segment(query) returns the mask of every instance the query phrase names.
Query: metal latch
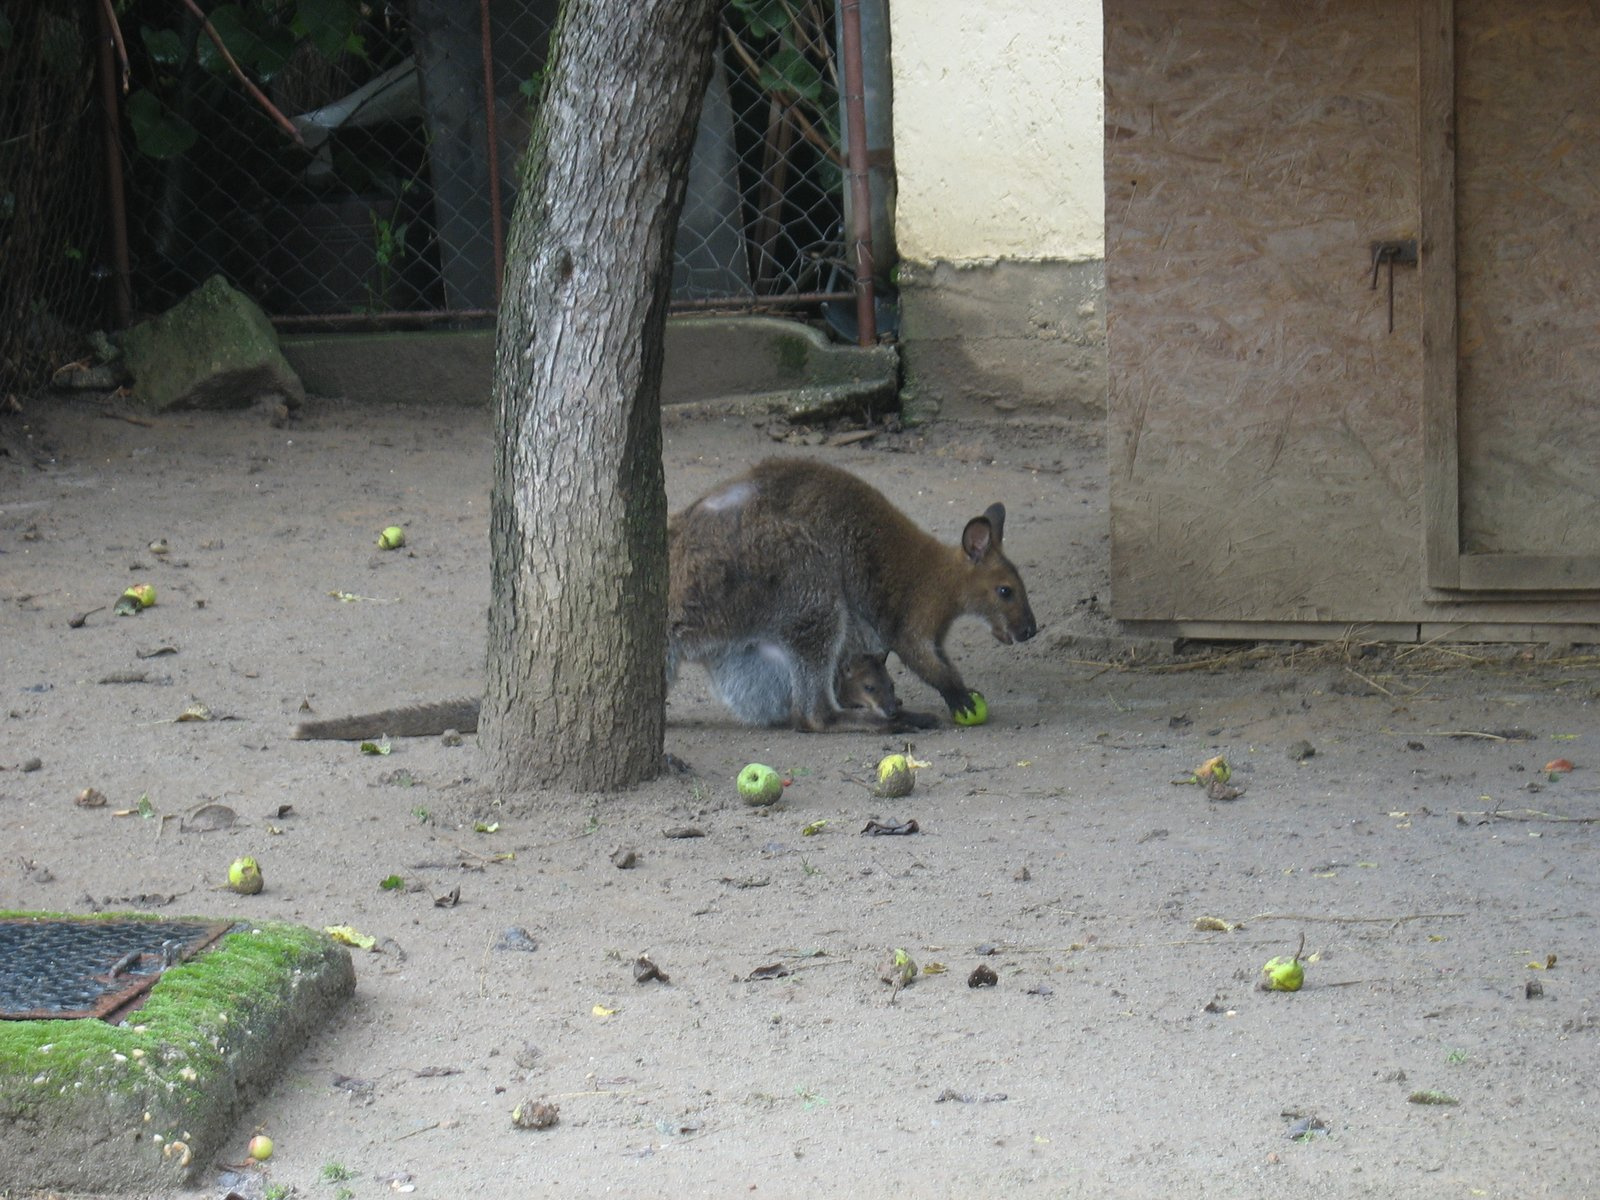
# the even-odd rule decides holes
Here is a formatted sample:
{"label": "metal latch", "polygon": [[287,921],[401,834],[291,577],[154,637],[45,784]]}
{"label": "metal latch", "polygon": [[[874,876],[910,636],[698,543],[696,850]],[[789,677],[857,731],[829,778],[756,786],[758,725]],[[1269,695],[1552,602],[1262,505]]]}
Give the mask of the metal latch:
{"label": "metal latch", "polygon": [[1400,240],[1376,241],[1370,244],[1372,259],[1372,275],[1371,290],[1377,290],[1380,271],[1384,264],[1388,265],[1388,332],[1394,332],[1394,269],[1395,265],[1416,266],[1420,260],[1417,239],[1402,239]]}

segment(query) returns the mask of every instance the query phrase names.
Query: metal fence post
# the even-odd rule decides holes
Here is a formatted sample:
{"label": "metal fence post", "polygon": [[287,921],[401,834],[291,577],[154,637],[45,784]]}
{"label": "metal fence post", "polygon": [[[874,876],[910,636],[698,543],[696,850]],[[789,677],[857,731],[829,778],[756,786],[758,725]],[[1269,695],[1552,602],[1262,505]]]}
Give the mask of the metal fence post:
{"label": "metal fence post", "polygon": [[847,175],[851,198],[851,216],[848,237],[853,252],[850,257],[854,267],[857,314],[857,341],[860,346],[873,346],[877,341],[871,219],[871,196],[861,39],[860,0],[841,0],[840,13],[845,76],[844,99],[847,117]]}

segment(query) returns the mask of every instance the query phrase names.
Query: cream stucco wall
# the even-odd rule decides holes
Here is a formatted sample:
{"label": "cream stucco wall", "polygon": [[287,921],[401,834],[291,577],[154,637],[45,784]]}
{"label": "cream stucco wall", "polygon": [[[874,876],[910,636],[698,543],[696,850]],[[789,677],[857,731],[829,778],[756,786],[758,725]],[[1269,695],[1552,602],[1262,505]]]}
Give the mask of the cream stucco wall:
{"label": "cream stucco wall", "polygon": [[894,139],[898,192],[896,230],[900,257],[916,262],[974,263],[1000,259],[1080,261],[1102,257],[1104,217],[1102,162],[1103,129],[1101,80],[1102,24],[1099,0],[889,0],[892,46]]}

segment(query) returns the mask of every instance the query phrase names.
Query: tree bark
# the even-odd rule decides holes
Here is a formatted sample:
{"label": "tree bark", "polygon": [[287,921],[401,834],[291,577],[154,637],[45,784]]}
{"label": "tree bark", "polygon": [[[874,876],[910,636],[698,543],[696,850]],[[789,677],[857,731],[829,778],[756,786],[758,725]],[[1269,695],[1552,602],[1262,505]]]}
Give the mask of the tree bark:
{"label": "tree bark", "polygon": [[666,507],[662,466],[659,388],[673,244],[714,37],[715,0],[566,0],[512,223],[498,334],[494,386],[497,449],[490,518],[492,571],[486,685],[479,733],[497,789],[617,790],[657,775],[662,761],[665,705]]}

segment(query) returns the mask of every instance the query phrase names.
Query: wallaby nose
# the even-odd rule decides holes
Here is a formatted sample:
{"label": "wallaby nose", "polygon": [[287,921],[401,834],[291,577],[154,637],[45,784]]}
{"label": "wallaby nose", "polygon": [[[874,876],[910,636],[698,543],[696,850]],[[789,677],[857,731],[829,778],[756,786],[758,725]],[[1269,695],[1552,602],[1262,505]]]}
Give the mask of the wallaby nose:
{"label": "wallaby nose", "polygon": [[1030,610],[1017,630],[1015,636],[1018,641],[1027,641],[1034,637],[1038,631],[1037,625],[1033,615]]}

